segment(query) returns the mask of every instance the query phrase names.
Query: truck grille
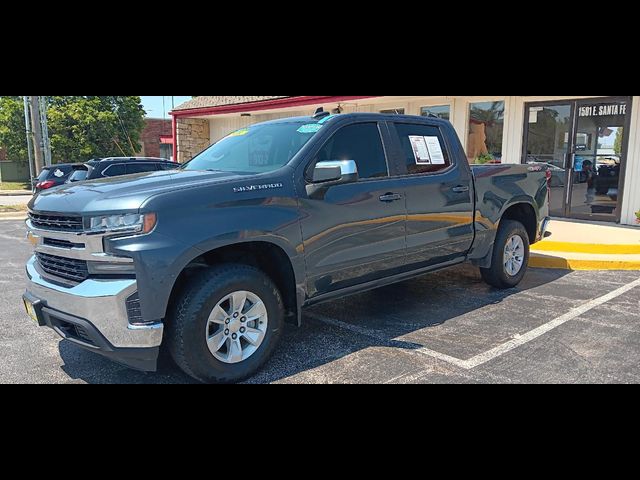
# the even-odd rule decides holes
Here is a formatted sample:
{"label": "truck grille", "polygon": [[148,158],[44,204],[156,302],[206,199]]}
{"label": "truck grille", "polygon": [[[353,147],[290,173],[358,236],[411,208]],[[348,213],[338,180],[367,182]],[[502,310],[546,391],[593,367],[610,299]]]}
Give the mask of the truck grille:
{"label": "truck grille", "polygon": [[45,273],[78,283],[85,281],[89,276],[87,262],[83,260],[70,259],[36,252],[36,257],[40,266]]}
{"label": "truck grille", "polygon": [[60,319],[52,318],[52,323],[60,329],[64,333],[66,337],[74,340],[78,340],[84,343],[94,346],[96,345],[94,341],[85,328],[80,325],[70,323]]}
{"label": "truck grille", "polygon": [[85,244],[79,243],[74,243],[66,240],[54,239],[50,238],[46,238],[42,241],[44,245],[58,248],[72,249],[76,248],[77,249],[81,249],[85,248]]}
{"label": "truck grille", "polygon": [[76,216],[66,216],[44,215],[32,213],[29,213],[29,218],[34,226],[40,229],[53,231],[72,232],[81,232],[84,230],[82,217]]}

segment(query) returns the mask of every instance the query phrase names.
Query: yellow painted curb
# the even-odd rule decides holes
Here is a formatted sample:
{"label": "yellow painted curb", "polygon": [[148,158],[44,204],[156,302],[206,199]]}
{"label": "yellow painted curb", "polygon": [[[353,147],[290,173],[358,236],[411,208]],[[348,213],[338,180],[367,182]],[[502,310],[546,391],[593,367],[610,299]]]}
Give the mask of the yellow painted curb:
{"label": "yellow painted curb", "polygon": [[631,255],[640,254],[640,244],[634,245],[618,245],[573,243],[563,242],[543,241],[532,246],[531,251],[549,252],[550,251],[556,252],[579,253],[622,255],[628,254]]}
{"label": "yellow painted curb", "polygon": [[585,260],[569,259],[558,257],[537,256],[532,255],[530,259],[530,266],[533,268],[542,268],[581,271],[629,270],[636,270],[640,271],[640,261],[606,260]]}

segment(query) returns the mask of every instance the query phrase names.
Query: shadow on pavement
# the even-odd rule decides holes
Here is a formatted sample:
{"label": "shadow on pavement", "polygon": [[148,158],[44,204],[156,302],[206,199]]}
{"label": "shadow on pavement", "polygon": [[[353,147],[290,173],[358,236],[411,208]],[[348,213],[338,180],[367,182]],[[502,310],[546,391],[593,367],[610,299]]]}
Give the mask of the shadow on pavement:
{"label": "shadow on pavement", "polygon": [[[565,271],[532,269],[518,288],[505,291],[490,288],[482,282],[477,270],[470,266],[463,266],[310,308],[301,328],[287,325],[280,346],[268,364],[248,383],[266,383],[278,381],[321,366],[361,350],[372,347],[390,347],[409,350],[421,348],[425,345],[418,342],[395,339],[446,324],[451,320],[490,305],[498,305],[511,296],[552,283],[570,273]],[[97,355],[78,348],[63,340],[58,347],[64,363],[63,369],[71,378],[97,384],[111,383],[142,384],[195,383],[175,366],[163,368],[161,373],[147,374],[127,369]],[[315,317],[326,317],[375,332],[375,336],[361,335],[318,321]]]}
{"label": "shadow on pavement", "polygon": [[[499,305],[511,296],[549,284],[567,275],[568,271],[532,269],[518,288],[504,291],[491,288],[483,283],[476,268],[465,265],[376,290],[311,308],[305,317],[302,329],[291,328],[286,331],[281,347],[264,370],[254,377],[250,382],[275,382],[318,367],[364,349],[374,347],[390,347],[406,350],[414,350],[425,347],[424,340],[430,342],[429,329],[446,325],[449,321],[491,305]],[[325,317],[345,323],[355,331],[340,328],[318,321],[314,317]],[[449,332],[459,338],[459,344],[473,339],[465,337],[470,332]],[[487,332],[495,333],[496,325],[486,325]],[[360,335],[356,332],[360,328],[375,335]],[[489,316],[498,315],[493,309],[485,314]],[[479,354],[486,350],[486,338],[484,344],[480,348]],[[502,317],[509,319],[509,312],[501,312]],[[397,340],[406,336],[414,338]],[[503,322],[501,317],[496,323]]]}

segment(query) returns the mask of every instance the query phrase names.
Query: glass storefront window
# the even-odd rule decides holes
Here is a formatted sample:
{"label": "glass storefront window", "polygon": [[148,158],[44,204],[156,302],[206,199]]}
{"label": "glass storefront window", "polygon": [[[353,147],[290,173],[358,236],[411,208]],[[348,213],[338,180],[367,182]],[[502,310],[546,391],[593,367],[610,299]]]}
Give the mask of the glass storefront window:
{"label": "glass storefront window", "polygon": [[480,164],[495,163],[502,163],[502,151],[504,127],[505,107],[505,101],[470,103],[469,128],[469,134],[467,144],[467,155],[470,163]]}
{"label": "glass storefront window", "polygon": [[450,105],[440,105],[438,106],[427,106],[421,108],[421,115],[426,117],[432,115],[448,121],[450,121],[450,112],[451,108]]}

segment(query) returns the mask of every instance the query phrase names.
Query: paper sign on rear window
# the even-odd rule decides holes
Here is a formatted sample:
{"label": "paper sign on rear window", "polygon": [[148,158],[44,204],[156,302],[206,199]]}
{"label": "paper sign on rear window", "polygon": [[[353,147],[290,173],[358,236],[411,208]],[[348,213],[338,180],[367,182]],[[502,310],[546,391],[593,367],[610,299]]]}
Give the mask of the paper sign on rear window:
{"label": "paper sign on rear window", "polygon": [[436,165],[442,165],[446,164],[446,161],[440,141],[439,137],[435,136],[426,136],[425,139],[431,160],[431,164]]}
{"label": "paper sign on rear window", "polygon": [[415,160],[417,165],[430,165],[432,164],[428,146],[427,144],[426,137],[420,136],[408,136],[414,153]]}

